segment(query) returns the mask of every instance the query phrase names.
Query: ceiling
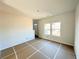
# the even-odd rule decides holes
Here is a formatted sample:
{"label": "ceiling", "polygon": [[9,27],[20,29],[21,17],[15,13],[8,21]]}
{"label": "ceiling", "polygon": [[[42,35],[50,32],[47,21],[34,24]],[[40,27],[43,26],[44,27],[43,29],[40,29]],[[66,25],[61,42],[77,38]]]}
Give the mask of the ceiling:
{"label": "ceiling", "polygon": [[11,15],[20,16],[21,15],[25,16],[27,15],[23,15],[25,14],[20,11],[10,6],[5,4],[2,2],[0,2],[0,16],[3,15],[1,16],[6,15],[8,15],[6,14]]}
{"label": "ceiling", "polygon": [[59,14],[67,12],[74,10],[75,10],[76,6],[78,2],[78,0],[2,0],[2,2],[18,10],[22,12],[28,16],[34,18],[32,19],[37,19],[49,16],[53,16]]}

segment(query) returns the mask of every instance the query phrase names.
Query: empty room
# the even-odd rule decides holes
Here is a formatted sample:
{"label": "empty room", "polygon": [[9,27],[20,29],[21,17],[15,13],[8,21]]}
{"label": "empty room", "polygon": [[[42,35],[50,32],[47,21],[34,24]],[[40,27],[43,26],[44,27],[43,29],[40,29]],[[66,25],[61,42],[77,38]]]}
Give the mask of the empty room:
{"label": "empty room", "polygon": [[79,59],[79,0],[0,0],[0,59]]}

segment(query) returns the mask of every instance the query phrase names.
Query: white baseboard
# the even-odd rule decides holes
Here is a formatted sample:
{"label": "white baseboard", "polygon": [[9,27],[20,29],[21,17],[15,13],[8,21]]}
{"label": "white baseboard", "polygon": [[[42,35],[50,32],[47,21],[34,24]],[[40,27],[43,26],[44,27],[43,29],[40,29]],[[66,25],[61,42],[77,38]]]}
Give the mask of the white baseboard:
{"label": "white baseboard", "polygon": [[[74,43],[73,44],[65,42],[59,40],[51,40],[51,41],[55,41],[55,42],[62,43],[62,44],[70,45],[70,46],[74,46]],[[49,39],[50,40],[50,39]]]}
{"label": "white baseboard", "polygon": [[61,40],[56,40],[58,39],[54,40],[56,39],[52,40],[54,39],[42,38],[44,39],[57,42],[60,43],[72,46],[74,46],[74,43],[71,43],[65,42]]}

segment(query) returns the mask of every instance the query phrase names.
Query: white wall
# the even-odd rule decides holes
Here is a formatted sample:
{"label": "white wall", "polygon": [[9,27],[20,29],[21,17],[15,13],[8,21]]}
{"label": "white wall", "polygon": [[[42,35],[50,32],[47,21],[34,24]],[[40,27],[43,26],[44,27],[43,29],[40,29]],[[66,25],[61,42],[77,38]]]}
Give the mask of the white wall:
{"label": "white wall", "polygon": [[[50,17],[41,19],[40,18],[38,26],[39,30],[39,36],[42,38],[49,39],[50,40],[59,42],[70,45],[74,45],[74,34],[75,28],[74,30],[75,24],[75,14],[74,16],[75,12],[74,11],[70,11],[72,12],[69,12],[62,14]],[[55,22],[61,22],[61,36],[59,37],[51,36],[51,37],[44,35],[44,24],[47,23],[54,23]]]}
{"label": "white wall", "polygon": [[0,50],[4,50],[3,49],[11,47],[15,45],[20,44],[29,40],[35,39],[34,38],[33,23],[32,25],[33,21],[31,18],[30,18],[20,15],[18,16],[7,13],[3,12],[4,13],[0,12]]}
{"label": "white wall", "polygon": [[79,59],[79,3],[76,9],[76,24],[75,29],[76,27],[75,36],[75,51],[77,59]]}

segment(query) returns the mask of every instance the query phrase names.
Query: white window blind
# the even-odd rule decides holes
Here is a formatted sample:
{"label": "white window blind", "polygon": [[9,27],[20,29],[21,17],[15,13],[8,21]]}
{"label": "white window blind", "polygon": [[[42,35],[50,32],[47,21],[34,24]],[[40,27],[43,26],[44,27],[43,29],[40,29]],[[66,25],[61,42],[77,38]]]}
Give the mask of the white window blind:
{"label": "white window blind", "polygon": [[60,36],[61,35],[60,32],[61,27],[60,29],[61,26],[61,23],[59,22],[55,22],[57,23],[53,23],[52,26],[52,35],[55,36]]}
{"label": "white window blind", "polygon": [[46,35],[50,35],[50,23],[46,24],[44,26],[44,34]]}

